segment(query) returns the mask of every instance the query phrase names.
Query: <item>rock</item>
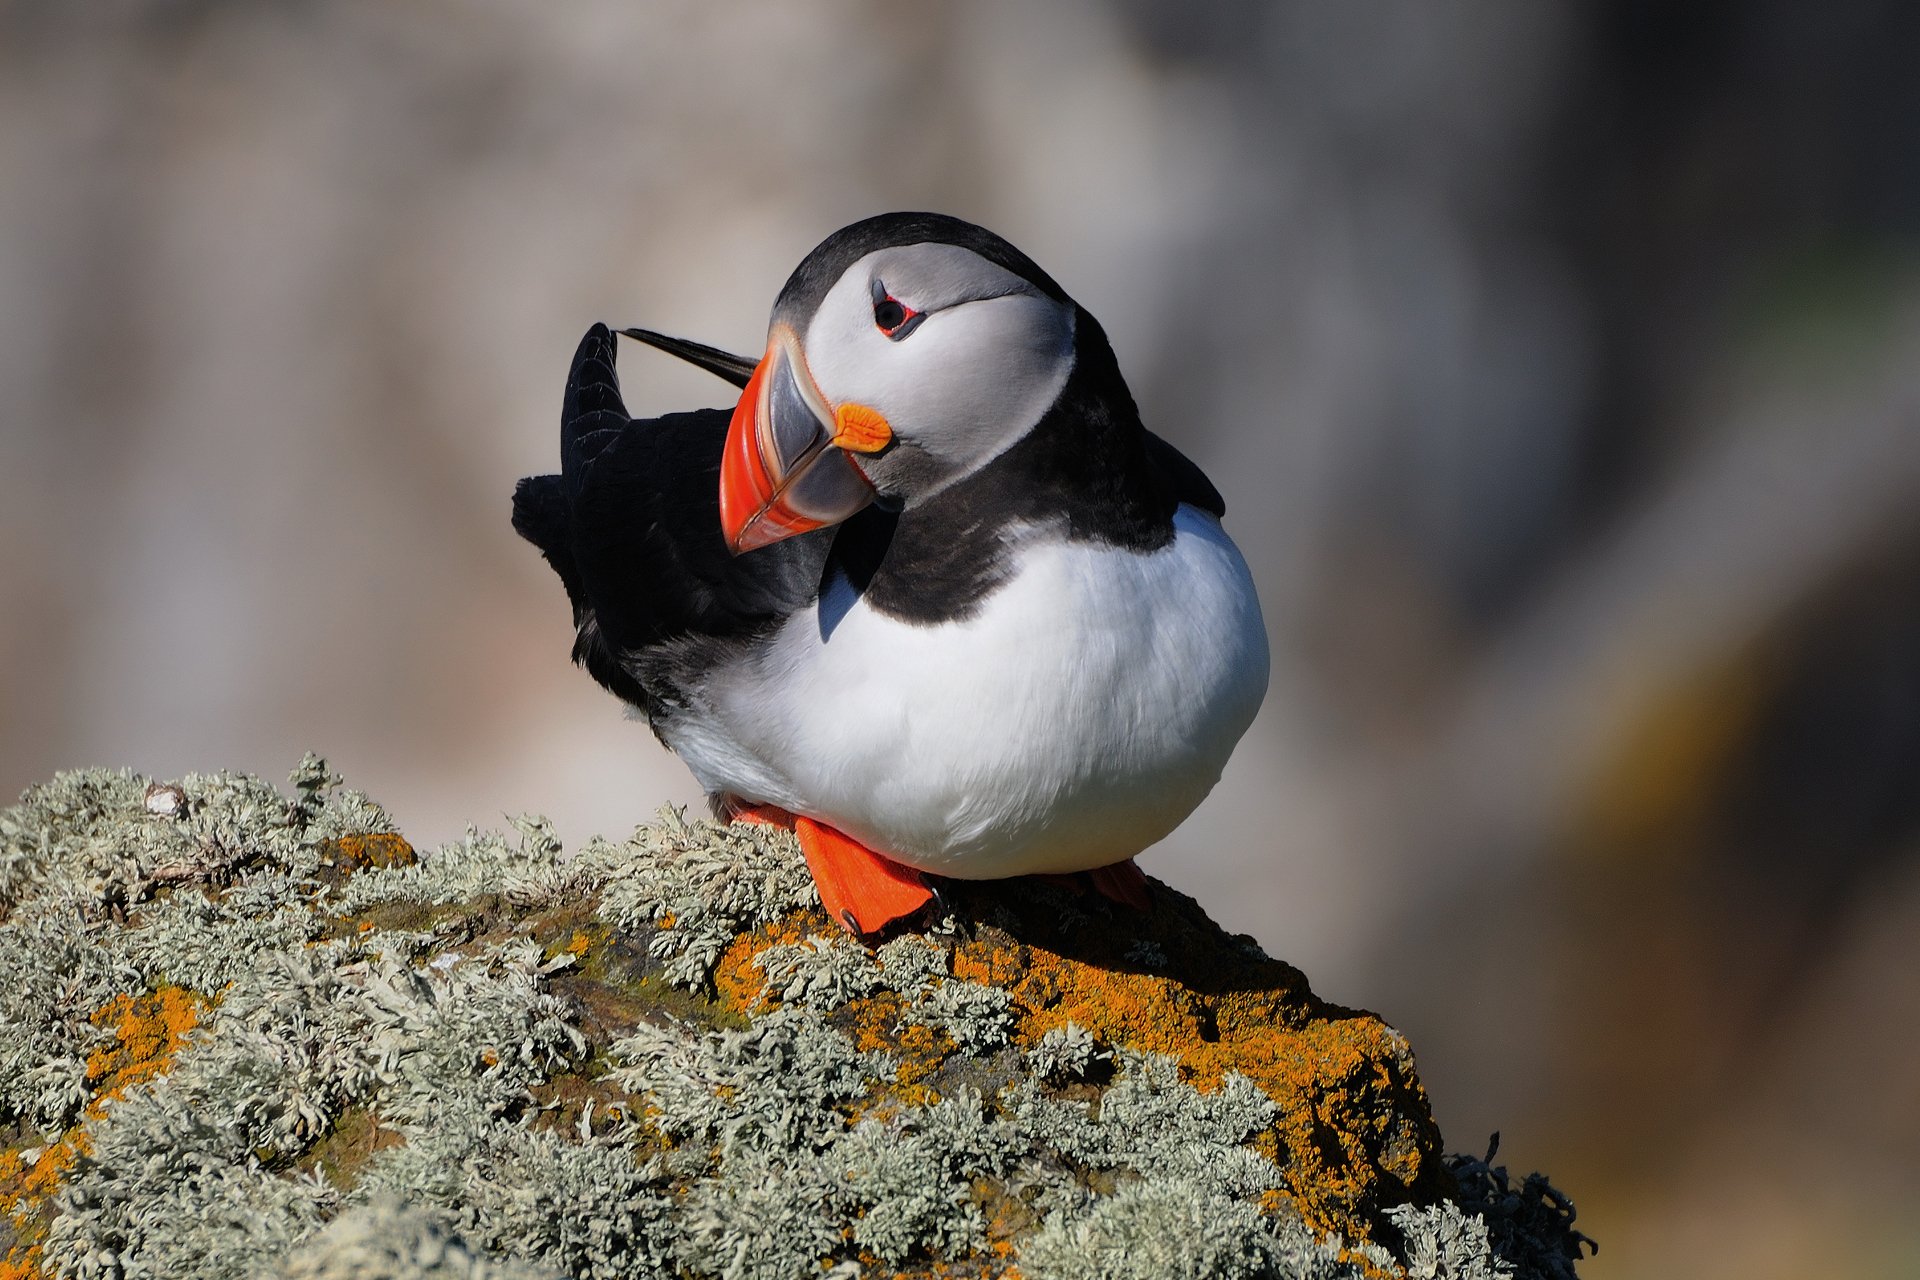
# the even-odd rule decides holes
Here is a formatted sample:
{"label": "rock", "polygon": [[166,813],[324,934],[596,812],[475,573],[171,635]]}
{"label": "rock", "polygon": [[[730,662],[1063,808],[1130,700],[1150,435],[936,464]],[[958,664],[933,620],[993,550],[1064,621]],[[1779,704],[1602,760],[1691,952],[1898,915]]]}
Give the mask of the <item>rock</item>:
{"label": "rock", "polygon": [[1161,886],[1144,915],[1060,885],[1028,881],[949,886],[940,921],[865,947],[827,922],[790,835],[764,826],[719,827],[669,810],[624,842],[592,841],[570,859],[538,818],[416,856],[379,808],[309,757],[295,772],[292,799],[260,780],[223,774],[179,779],[159,806],[147,778],[100,769],[60,775],[0,817],[0,1277],[567,1276],[1025,1275],[1030,1280],[1141,1276],[1571,1276],[1582,1245],[1567,1201],[1537,1176],[1516,1187],[1488,1161],[1446,1160],[1405,1040],[1375,1016],[1319,1001],[1299,972],[1216,928],[1192,901]]}

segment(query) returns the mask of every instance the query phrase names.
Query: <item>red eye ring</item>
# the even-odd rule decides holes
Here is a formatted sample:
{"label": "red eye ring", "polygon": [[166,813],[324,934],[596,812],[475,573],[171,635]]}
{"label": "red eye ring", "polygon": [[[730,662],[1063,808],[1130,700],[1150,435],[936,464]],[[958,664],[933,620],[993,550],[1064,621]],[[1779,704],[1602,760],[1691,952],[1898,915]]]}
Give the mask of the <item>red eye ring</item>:
{"label": "red eye ring", "polygon": [[874,320],[877,327],[890,337],[897,335],[920,314],[890,295],[886,295],[874,305]]}
{"label": "red eye ring", "polygon": [[884,335],[896,342],[904,338],[918,326],[924,315],[893,296],[881,280],[875,278],[870,283],[874,322]]}

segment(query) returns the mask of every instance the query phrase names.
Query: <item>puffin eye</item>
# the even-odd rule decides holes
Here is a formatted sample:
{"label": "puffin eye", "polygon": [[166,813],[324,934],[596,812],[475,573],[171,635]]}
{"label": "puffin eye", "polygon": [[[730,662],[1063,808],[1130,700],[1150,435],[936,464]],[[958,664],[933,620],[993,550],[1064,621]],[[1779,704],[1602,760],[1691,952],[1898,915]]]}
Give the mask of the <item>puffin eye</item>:
{"label": "puffin eye", "polygon": [[889,338],[897,342],[908,335],[924,317],[923,313],[915,311],[888,293],[882,281],[875,279],[871,284],[874,324]]}

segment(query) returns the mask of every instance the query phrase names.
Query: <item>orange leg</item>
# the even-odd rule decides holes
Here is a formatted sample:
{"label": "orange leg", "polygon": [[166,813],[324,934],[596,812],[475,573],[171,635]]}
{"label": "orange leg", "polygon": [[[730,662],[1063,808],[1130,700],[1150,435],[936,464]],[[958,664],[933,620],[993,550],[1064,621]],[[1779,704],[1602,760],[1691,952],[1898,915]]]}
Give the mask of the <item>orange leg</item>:
{"label": "orange leg", "polygon": [[1084,894],[1089,886],[1107,898],[1140,911],[1150,910],[1152,906],[1151,886],[1147,878],[1132,859],[1079,873],[1037,873],[1029,877],[1066,890],[1077,895]]}
{"label": "orange leg", "polygon": [[776,826],[790,830],[794,828],[795,818],[791,813],[776,806],[745,803],[728,796],[724,801],[725,820],[729,822],[743,822]]}
{"label": "orange leg", "polygon": [[1124,861],[1091,870],[1088,875],[1095,889],[1104,896],[1140,911],[1149,911],[1153,903],[1150,882],[1132,858]]}
{"label": "orange leg", "polygon": [[869,934],[921,908],[933,895],[920,872],[885,858],[837,830],[804,817],[796,817],[793,826],[828,915],[854,934]]}
{"label": "orange leg", "polygon": [[854,934],[870,934],[921,908],[933,895],[919,872],[885,858],[837,830],[775,806],[744,803],[729,795],[723,798],[721,810],[729,821],[761,823],[792,829],[798,837],[811,874],[829,916]]}

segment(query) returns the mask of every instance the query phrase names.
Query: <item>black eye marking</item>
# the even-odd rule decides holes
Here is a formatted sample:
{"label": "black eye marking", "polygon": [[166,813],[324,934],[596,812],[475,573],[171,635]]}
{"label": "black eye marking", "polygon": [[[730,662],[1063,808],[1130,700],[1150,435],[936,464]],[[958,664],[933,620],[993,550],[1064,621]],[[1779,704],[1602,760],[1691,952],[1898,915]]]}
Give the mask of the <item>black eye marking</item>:
{"label": "black eye marking", "polygon": [[898,341],[909,335],[925,317],[923,313],[916,311],[892,296],[882,281],[876,278],[871,282],[874,324],[891,340]]}

